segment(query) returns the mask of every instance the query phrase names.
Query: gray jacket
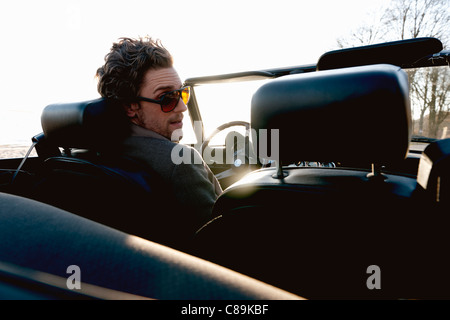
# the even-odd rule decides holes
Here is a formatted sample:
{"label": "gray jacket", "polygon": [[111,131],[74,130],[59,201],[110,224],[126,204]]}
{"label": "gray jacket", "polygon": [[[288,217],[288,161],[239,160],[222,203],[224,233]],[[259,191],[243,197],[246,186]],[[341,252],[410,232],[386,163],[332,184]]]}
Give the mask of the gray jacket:
{"label": "gray jacket", "polygon": [[[160,188],[170,188],[167,192],[169,200],[164,200],[164,212],[157,212],[151,214],[168,214],[173,216],[173,224],[179,222],[184,224],[185,231],[192,234],[205,223],[210,220],[212,208],[218,195],[222,192],[221,187],[214,175],[202,159],[200,154],[193,148],[183,145],[175,143],[160,135],[154,132],[132,124],[132,135],[124,140],[122,151],[124,155],[137,160],[143,162],[152,168],[162,179],[166,184]],[[172,152],[176,146],[183,154],[187,153],[191,155],[192,159],[191,163],[185,163],[175,164],[172,158]],[[153,206],[149,203],[149,211]]]}

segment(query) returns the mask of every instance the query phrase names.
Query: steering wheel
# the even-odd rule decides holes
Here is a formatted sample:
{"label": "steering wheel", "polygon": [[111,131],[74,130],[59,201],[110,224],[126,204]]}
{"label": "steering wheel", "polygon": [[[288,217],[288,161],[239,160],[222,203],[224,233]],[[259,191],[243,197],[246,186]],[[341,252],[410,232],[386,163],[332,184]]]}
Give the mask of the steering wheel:
{"label": "steering wheel", "polygon": [[[244,121],[232,121],[221,125],[215,129],[203,143],[202,142],[201,149],[201,155],[209,144],[213,137],[214,137],[220,132],[230,127],[237,126],[244,126],[246,129],[245,139],[249,136],[250,130],[250,125],[248,122]],[[232,170],[234,170],[239,167],[241,167],[241,163],[239,162],[234,164],[234,168],[230,169],[224,171],[219,173],[216,175],[217,179],[221,179],[226,178],[236,173]],[[252,149],[251,145],[249,145],[249,151]],[[246,158],[248,158],[247,156],[246,154]],[[245,159],[248,160],[250,159]]]}
{"label": "steering wheel", "polygon": [[220,132],[230,127],[237,126],[244,126],[246,129],[246,137],[248,134],[250,129],[250,125],[248,122],[244,121],[232,121],[221,125],[214,130],[206,140],[202,143],[201,149],[201,153],[202,155],[205,149],[209,144],[212,138],[218,134]]}

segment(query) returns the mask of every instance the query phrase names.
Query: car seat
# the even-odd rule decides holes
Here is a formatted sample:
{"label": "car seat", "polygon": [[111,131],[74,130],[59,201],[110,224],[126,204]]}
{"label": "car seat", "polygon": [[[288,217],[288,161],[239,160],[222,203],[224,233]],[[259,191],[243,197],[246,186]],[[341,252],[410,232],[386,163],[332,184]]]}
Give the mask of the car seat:
{"label": "car seat", "polygon": [[[426,211],[431,208],[414,175],[389,172],[391,167],[397,168],[407,156],[411,134],[411,118],[407,76],[400,68],[390,65],[372,65],[288,76],[265,83],[253,96],[251,110],[251,125],[257,134],[259,147],[264,134],[271,145],[262,153],[256,148],[259,155],[268,157],[277,166],[252,172],[224,191],[215,204],[214,211],[215,218],[200,229],[196,236],[197,255],[293,292],[301,292],[304,297],[312,299],[350,299],[450,297],[446,287],[449,283],[448,264],[442,256],[442,246],[446,239],[443,227],[449,219],[444,215]],[[367,283],[373,265],[381,269],[381,290],[371,290]],[[321,162],[335,162],[338,168],[296,166],[302,160]],[[267,138],[268,133],[273,135],[278,139]]]}
{"label": "car seat", "polygon": [[424,190],[429,200],[436,208],[436,210],[450,212],[450,139],[442,139],[429,144],[425,149],[421,156],[418,170],[417,179],[419,184]]}
{"label": "car seat", "polygon": [[41,118],[43,133],[34,137],[36,148],[41,164],[36,174],[36,181],[27,193],[26,196],[52,205],[122,231],[174,247],[181,246],[186,243],[187,233],[182,227],[183,223],[176,224],[169,220],[163,212],[168,209],[162,207],[168,189],[160,177],[153,169],[138,161],[120,155],[120,140],[127,136],[129,126],[120,106],[110,99],[101,99],[71,103],[51,104],[43,110]]}
{"label": "car seat", "polygon": [[[0,193],[0,298],[24,300],[34,299],[119,299],[200,300],[281,300],[302,299],[300,297],[211,263],[167,247],[111,228],[49,205],[15,195]],[[67,283],[72,273],[67,270],[69,266],[79,266],[80,288],[69,289]]]}

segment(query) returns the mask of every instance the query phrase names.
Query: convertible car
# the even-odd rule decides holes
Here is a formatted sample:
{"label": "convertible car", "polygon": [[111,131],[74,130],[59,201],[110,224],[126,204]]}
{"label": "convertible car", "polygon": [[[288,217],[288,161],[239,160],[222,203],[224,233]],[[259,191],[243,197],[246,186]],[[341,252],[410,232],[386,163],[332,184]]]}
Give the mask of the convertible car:
{"label": "convertible car", "polygon": [[[181,243],[170,243],[164,236],[164,230],[177,228],[177,221],[165,221],[144,210],[150,202],[156,203],[164,194],[157,176],[152,170],[133,160],[114,156],[114,142],[121,137],[117,127],[119,118],[107,108],[110,101],[101,98],[88,101],[53,104],[46,107],[41,116],[42,132],[30,138],[30,152],[24,158],[1,159],[0,228],[0,297],[4,299],[91,299],[225,300],[376,299],[450,299],[450,263],[446,251],[450,238],[450,180],[449,53],[436,38],[419,38],[326,52],[314,64],[186,79],[184,84],[191,87],[192,96],[188,106],[192,128],[181,141],[196,148],[222,184],[224,192],[216,201],[211,220],[199,229],[193,238]],[[140,200],[129,203],[129,197]]]}

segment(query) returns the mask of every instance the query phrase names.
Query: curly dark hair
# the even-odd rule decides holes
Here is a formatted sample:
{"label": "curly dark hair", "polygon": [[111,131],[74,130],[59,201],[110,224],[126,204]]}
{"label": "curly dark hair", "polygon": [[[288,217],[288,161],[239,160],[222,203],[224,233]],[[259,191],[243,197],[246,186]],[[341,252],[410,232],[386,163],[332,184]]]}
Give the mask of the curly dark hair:
{"label": "curly dark hair", "polygon": [[173,66],[173,58],[166,48],[164,48],[159,40],[155,41],[149,37],[135,39],[129,38],[120,38],[118,43],[114,43],[110,51],[105,57],[105,64],[97,70],[96,76],[98,79],[98,91],[102,97],[109,98],[117,100],[124,105],[128,105],[136,101],[145,73],[151,69],[157,69],[171,67]]}

